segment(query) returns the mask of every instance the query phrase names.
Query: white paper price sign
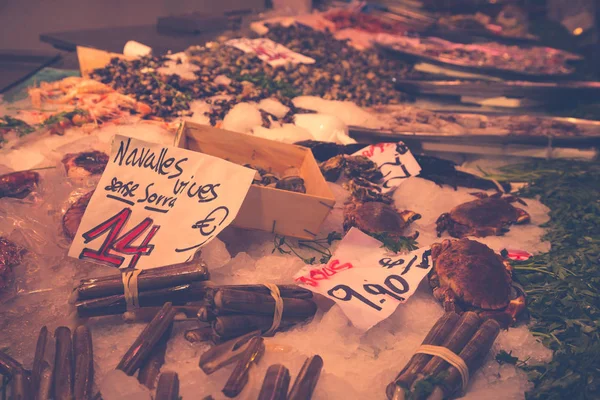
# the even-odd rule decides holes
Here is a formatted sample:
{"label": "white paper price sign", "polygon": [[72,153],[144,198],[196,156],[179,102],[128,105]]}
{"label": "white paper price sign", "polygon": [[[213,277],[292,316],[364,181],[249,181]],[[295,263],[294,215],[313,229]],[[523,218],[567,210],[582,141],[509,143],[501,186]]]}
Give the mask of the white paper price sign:
{"label": "white paper price sign", "polygon": [[405,302],[415,291],[419,284],[431,269],[430,248],[421,248],[407,254],[400,255],[388,252],[379,241],[367,235],[358,229],[352,228],[344,238],[329,263],[316,266],[308,266],[299,271],[294,277],[295,281],[316,293],[321,294],[333,300],[339,305],[355,327],[365,331],[392,314],[400,303]]}
{"label": "white paper price sign", "polygon": [[251,185],[255,171],[215,157],[178,148],[164,146],[117,135],[113,141],[112,152],[107,166],[89,203],[69,252],[69,256],[120,268],[132,268],[145,269],[180,263],[190,259],[198,248],[207,243],[233,221]]}
{"label": "white paper price sign", "polygon": [[315,60],[311,58],[295,52],[282,45],[265,38],[254,39],[242,38],[237,39],[232,39],[226,42],[227,45],[237,48],[247,53],[255,53],[257,57],[275,67],[291,63],[295,64],[300,63],[307,64],[311,64],[315,63]]}
{"label": "white paper price sign", "polygon": [[381,143],[368,146],[353,154],[356,155],[361,155],[370,159],[377,164],[384,177],[381,184],[384,193],[389,192],[402,183],[406,178],[418,175],[422,169],[406,145],[401,141],[397,143]]}

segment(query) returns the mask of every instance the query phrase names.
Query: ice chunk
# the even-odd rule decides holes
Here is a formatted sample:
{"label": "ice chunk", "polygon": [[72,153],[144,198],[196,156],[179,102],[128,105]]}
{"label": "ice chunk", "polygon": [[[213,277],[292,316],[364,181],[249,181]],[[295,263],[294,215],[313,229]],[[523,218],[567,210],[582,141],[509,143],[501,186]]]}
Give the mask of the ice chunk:
{"label": "ice chunk", "polygon": [[206,264],[210,271],[215,270],[222,267],[230,261],[231,257],[227,249],[225,244],[217,238],[215,238],[201,249],[201,253],[202,259]]}
{"label": "ice chunk", "polygon": [[197,78],[195,72],[201,68],[196,65],[192,64],[188,62],[183,62],[179,63],[174,60],[169,60],[164,63],[163,66],[157,69],[157,73],[164,75],[177,75],[183,79],[188,80],[196,80]]}
{"label": "ice chunk", "polygon": [[231,81],[231,79],[224,75],[219,75],[214,79],[214,83],[221,85],[228,86],[230,85]]}
{"label": "ice chunk", "polygon": [[352,102],[347,101],[327,100],[314,96],[300,96],[293,99],[293,102],[296,107],[317,111],[319,113],[330,115],[340,118],[347,126],[358,126],[375,129],[384,127],[380,119],[375,115],[368,112]]}
{"label": "ice chunk", "polygon": [[521,325],[501,332],[496,341],[491,352],[495,354],[502,350],[508,352],[512,351],[512,355],[522,360],[529,359],[532,363],[537,362],[549,362],[552,357],[552,351],[547,348],[532,335],[527,326]]}
{"label": "ice chunk", "polygon": [[278,118],[282,118],[289,112],[290,108],[284,105],[277,100],[270,98],[261,100],[258,104],[258,108],[276,116]]}
{"label": "ice chunk", "polygon": [[206,125],[210,125],[210,120],[208,116],[204,115],[205,112],[210,112],[212,108],[209,104],[204,101],[197,100],[190,103],[190,111],[193,113],[191,117],[185,119],[195,123]]}
{"label": "ice chunk", "polygon": [[262,124],[262,118],[260,113],[256,106],[248,103],[237,103],[228,113],[223,120],[222,129],[243,133],[250,133],[254,127],[261,126]]}
{"label": "ice chunk", "polygon": [[139,383],[136,378],[127,375],[122,371],[118,370],[114,370],[106,374],[106,375],[99,384],[100,391],[104,400],[121,400],[125,399],[130,400],[151,400],[151,396],[150,392],[146,387]]}
{"label": "ice chunk", "polygon": [[313,140],[315,139],[311,132],[306,129],[290,124],[283,124],[282,126],[269,129],[261,126],[255,126],[252,130],[255,136],[286,143],[295,143],[299,141],[309,140]]}
{"label": "ice chunk", "polygon": [[353,139],[348,136],[348,128],[344,122],[339,118],[331,115],[321,114],[295,114],[294,119],[295,125],[303,128],[310,132],[316,140],[328,142],[333,142],[343,144],[356,143]]}

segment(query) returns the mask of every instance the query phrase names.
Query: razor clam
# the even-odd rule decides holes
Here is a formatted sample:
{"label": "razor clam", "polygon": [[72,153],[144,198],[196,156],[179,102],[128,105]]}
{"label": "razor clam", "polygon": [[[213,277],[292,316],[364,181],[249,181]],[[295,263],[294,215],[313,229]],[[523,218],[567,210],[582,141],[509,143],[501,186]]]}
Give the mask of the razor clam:
{"label": "razor clam", "polygon": [[234,362],[240,359],[248,347],[252,338],[260,336],[261,332],[257,330],[246,334],[237,338],[215,346],[203,353],[198,364],[205,374],[209,375],[221,368]]}
{"label": "razor clam", "polygon": [[[227,289],[220,289],[215,292],[212,304],[217,314],[224,312],[237,312],[243,314],[258,314],[271,316],[275,313],[276,304],[275,300],[272,296],[263,294]],[[314,316],[317,308],[316,304],[311,300],[287,298],[282,298],[283,304],[283,317],[301,317],[306,318]]]}
{"label": "razor clam", "polygon": [[215,320],[217,316],[213,309],[207,306],[202,306],[198,309],[197,316],[198,320],[202,322],[210,322]]}
{"label": "razor clam", "polygon": [[282,365],[276,364],[269,367],[266,373],[258,398],[258,400],[286,400],[290,379],[289,369]]}
{"label": "razor clam", "polygon": [[160,373],[160,369],[165,361],[165,354],[167,349],[167,345],[172,333],[172,323],[161,337],[154,350],[141,367],[138,376],[138,381],[142,384],[150,389],[155,389],[156,379]]}
{"label": "razor clam", "polygon": [[[173,287],[150,290],[143,292],[139,292],[139,304],[142,308],[151,307],[161,307],[167,302],[182,305],[189,301],[201,299],[204,295],[204,290],[200,282],[194,282],[187,284]],[[112,295],[112,296],[83,300],[76,303],[77,312],[79,317],[90,317],[121,314],[127,312],[127,305],[124,295]]]}
{"label": "razor clam", "polygon": [[[442,346],[457,354],[462,350],[467,343],[473,336],[481,324],[481,318],[474,312],[466,312],[460,316],[460,319],[453,330],[444,342]],[[448,363],[441,358],[440,357],[434,356],[420,372],[422,376],[436,375],[448,367]]]}
{"label": "razor clam", "polygon": [[304,363],[292,387],[288,396],[288,400],[310,400],[318,381],[323,365],[323,360],[318,354],[307,359]]}
{"label": "razor clam", "polygon": [[[491,348],[500,331],[500,324],[495,320],[489,319],[484,322],[459,354],[468,367],[470,374],[473,374],[481,364]],[[434,390],[428,398],[428,400],[441,400],[452,396],[461,389],[462,379],[458,370],[455,367],[451,366],[446,369],[440,386],[436,386]]]}
{"label": "razor clam", "polygon": [[[205,281],[209,279],[209,274],[205,264],[180,264],[144,270],[138,277],[138,289],[140,293],[150,290],[183,285],[195,281]],[[77,299],[80,300],[124,294],[124,290],[121,273],[108,276],[84,280],[74,289],[77,293]]]}
{"label": "razor clam", "polygon": [[53,337],[45,325],[41,329],[39,334],[34,357],[32,372],[32,384],[31,386],[38,399],[48,399],[51,394],[49,391],[51,389],[52,377],[54,369],[56,345]]}
{"label": "razor clam", "polygon": [[117,367],[128,375],[133,375],[148,358],[161,338],[171,325],[176,312],[171,303],[166,303],[161,310],[146,327],[132,345],[123,357]]}
{"label": "razor clam", "polygon": [[254,363],[258,362],[264,353],[265,349],[264,340],[262,337],[254,337],[249,340],[247,348],[238,362],[222,391],[225,396],[231,398],[238,396],[241,393],[248,381],[248,374],[250,369]]}
{"label": "razor clam", "polygon": [[[263,294],[270,295],[270,289],[264,285],[258,284],[251,284],[247,285],[226,285],[209,287],[206,291],[206,298],[210,300],[214,297],[215,292],[220,289],[225,289],[238,290]],[[296,285],[277,285],[281,295],[281,297],[286,298],[309,299],[313,297],[313,293],[309,290]]]}
{"label": "razor clam", "polygon": [[10,356],[4,352],[0,350],[0,374],[9,377],[23,369],[23,367],[20,363]]}
{"label": "razor clam", "polygon": [[[273,316],[251,315],[229,315],[227,316],[219,316],[212,324],[213,330],[220,340],[234,338],[255,330],[261,330],[262,332],[266,332],[271,328],[273,321]],[[277,331],[287,329],[296,324],[306,321],[306,318],[296,317],[292,317],[288,318],[283,318]]]}
{"label": "razor clam", "polygon": [[93,349],[91,331],[84,325],[79,325],[76,329],[73,335],[73,349],[75,362],[74,365],[74,396],[75,400],[86,400],[90,398],[92,394],[92,390],[94,375]]}
{"label": "razor clam", "polygon": [[[432,356],[425,354],[419,353],[413,355],[407,364],[397,376],[394,381],[389,384],[386,389],[387,398],[391,400],[393,398],[396,391],[400,391],[409,390],[417,375],[426,364],[431,360]],[[433,345],[440,346],[454,328],[460,317],[459,315],[453,312],[448,312],[443,315],[435,324],[431,329],[423,341],[422,345]]]}
{"label": "razor clam", "polygon": [[30,380],[29,373],[22,369],[15,372],[12,376],[10,386],[11,395],[10,395],[9,399],[14,400],[30,400],[32,396],[30,385]]}
{"label": "razor clam", "polygon": [[178,374],[170,371],[162,372],[159,378],[155,396],[153,400],[179,400],[179,381]]}
{"label": "razor clam", "polygon": [[36,390],[35,397],[36,400],[49,400],[52,395],[52,390],[54,370],[52,366],[45,362],[43,362],[39,373]]}
{"label": "razor clam", "polygon": [[62,326],[56,329],[54,335],[56,342],[55,364],[54,379],[54,394],[53,398],[56,400],[69,400],[73,399],[73,351],[71,333],[70,328]]}

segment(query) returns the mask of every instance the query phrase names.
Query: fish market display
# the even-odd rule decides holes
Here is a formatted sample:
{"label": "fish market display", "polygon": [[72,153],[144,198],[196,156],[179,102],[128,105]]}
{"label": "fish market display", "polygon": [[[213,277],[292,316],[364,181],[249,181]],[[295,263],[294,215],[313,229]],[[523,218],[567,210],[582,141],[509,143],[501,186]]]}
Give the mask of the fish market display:
{"label": "fish market display", "polygon": [[[523,176],[500,167],[508,160],[450,161],[410,148],[421,172],[417,177],[408,173],[394,189],[381,184],[387,173],[377,157],[353,155],[365,147],[358,132],[397,132],[438,135],[478,135],[583,136],[595,133],[569,121],[530,116],[502,116],[433,112],[402,104],[410,98],[395,88],[395,79],[416,76],[410,64],[386,58],[375,49],[360,51],[341,38],[340,32],[361,29],[367,34],[399,34],[405,29],[399,24],[346,11],[316,14],[315,21],[333,31],[313,29],[302,24],[270,25],[264,36],[316,62],[275,67],[222,41],[189,48],[184,54],[113,60],[86,78],[70,78],[31,86],[26,99],[0,119],[1,153],[0,198],[0,350],[0,372],[5,378],[1,389],[8,398],[65,399],[248,399],[275,400],[405,398],[523,399],[525,393],[549,385],[560,394],[575,387],[556,372],[565,368],[592,392],[595,370],[578,371],[580,358],[594,355],[596,238],[593,223],[598,200],[587,192],[576,192],[568,204],[557,204],[556,198],[564,195],[566,181],[584,180],[593,194],[597,183],[593,175],[567,174],[568,164],[550,176],[545,165]],[[183,120],[307,147],[319,162],[318,169],[306,149],[278,145],[282,159],[269,168],[260,163],[268,145],[256,149],[242,164],[255,170],[253,192],[294,191],[323,209],[322,225],[306,231],[310,240],[281,236],[281,217],[258,232],[229,225],[176,265],[169,253],[146,270],[122,269],[67,255],[87,209],[106,221],[95,229],[98,240],[76,237],[99,255],[147,255],[162,243],[140,237],[142,228],[169,230],[169,220],[140,215],[140,206],[132,201],[118,220],[100,206],[91,211],[88,205],[98,183],[109,161],[111,142],[116,134],[172,146],[175,132]],[[566,74],[569,55],[535,48],[526,55],[515,47],[453,45],[448,42],[393,36],[412,49],[458,60],[533,73]],[[409,300],[392,294],[374,281],[381,273],[386,286],[414,266],[429,283],[405,277]],[[364,308],[385,304],[390,313],[365,330],[356,323]],[[199,232],[216,218],[200,216],[194,205],[184,212]],[[338,242],[352,227],[373,237],[358,236],[366,243]],[[292,204],[273,202],[266,207],[281,207],[289,218],[305,219]],[[295,284],[294,276],[305,268],[315,286]],[[516,178],[532,183],[511,194]],[[361,268],[361,278],[355,283],[349,270]],[[575,219],[587,223],[586,229],[570,228]],[[170,162],[162,156],[152,174]],[[291,168],[294,153],[306,158]],[[262,215],[264,209],[250,207],[249,215]],[[527,254],[528,260],[509,262],[516,255]],[[575,331],[585,332],[589,349]],[[306,205],[301,212],[317,213]]]}
{"label": "fish market display", "polygon": [[[24,280],[31,272],[32,265],[27,261],[14,270],[16,283],[25,290],[34,291],[48,287],[58,289],[17,297],[16,307],[35,307],[25,315],[46,324],[52,331],[76,310],[81,318],[89,318],[86,325],[94,338],[94,394],[100,392],[109,400],[119,391],[132,390],[149,396],[157,387],[161,373],[172,371],[179,375],[179,394],[184,398],[212,396],[219,400],[239,358],[207,376],[198,365],[199,357],[210,349],[210,342],[225,344],[228,338],[245,338],[272,328],[275,302],[267,287],[256,282],[276,283],[283,300],[283,311],[280,326],[273,336],[265,336],[263,362],[246,364],[232,380],[226,392],[243,396],[258,397],[269,365],[283,364],[289,371],[288,391],[295,385],[298,399],[312,392],[313,399],[366,398],[375,390],[382,391],[411,353],[414,343],[420,341],[442,311],[426,287],[419,290],[408,304],[365,336],[350,326],[338,307],[323,309],[308,290],[289,285],[292,275],[305,264],[292,254],[273,253],[273,235],[232,229],[219,240],[203,249],[198,259],[186,265],[165,267],[145,271],[138,277],[139,309],[128,310],[121,274],[113,269],[65,258],[65,247],[53,247],[55,239],[65,246],[65,238],[55,236],[42,247],[48,255],[39,259],[35,268],[48,275],[47,279]],[[81,180],[67,178],[61,162],[62,156],[53,158],[60,168],[39,171],[39,184],[25,200],[58,202],[53,213],[21,203],[10,203],[12,218],[22,218],[24,227],[33,224],[32,217],[44,224],[34,229],[54,234],[60,228],[62,215],[60,211]],[[368,180],[380,177],[373,165],[360,158],[342,157],[339,176],[348,175],[356,182],[347,189],[336,183],[329,183],[338,201],[320,233],[323,237],[332,231],[342,232],[344,227],[344,204],[352,194],[363,197]],[[405,207],[392,196],[381,196],[387,203],[365,201],[363,205],[388,206],[398,210],[410,209],[424,216],[405,227],[401,235],[412,235],[414,226],[419,224],[419,245],[428,245],[428,237],[435,237],[435,220],[442,212],[430,210],[424,201],[417,206]],[[18,333],[23,315],[8,315],[6,321],[7,335],[3,340],[14,359],[24,360],[27,369],[31,359],[18,348],[34,348],[36,337]],[[536,357],[546,356],[523,326],[500,334],[505,341],[502,348],[509,350],[537,349]],[[143,324],[162,316],[174,322],[140,341],[139,349],[153,348],[137,355],[127,351],[140,335]],[[412,193],[439,193],[462,200],[471,196],[463,189],[441,188],[434,184],[411,189],[411,180],[402,184]],[[516,398],[526,390],[527,380],[523,375],[498,381],[515,392],[506,398]],[[498,380],[490,369],[489,374],[472,378],[476,389],[489,379]],[[125,358],[122,368],[128,373],[136,367],[140,372],[130,379],[114,369]],[[527,201],[533,225],[540,223],[539,214],[530,210],[535,201]],[[87,342],[78,340],[78,331],[72,326],[72,345]],[[50,300],[57,306],[36,308],[36,302]],[[521,227],[514,226],[507,234],[510,245],[511,235],[518,235]],[[172,302],[171,311],[160,313],[165,302]],[[380,352],[378,357],[359,349],[365,347]],[[35,259],[40,249],[37,245],[29,250]],[[74,285],[76,289],[71,296],[74,304],[65,302]],[[77,193],[85,193],[94,187],[85,186]],[[314,354],[319,354],[323,359],[315,358],[302,366]],[[14,227],[9,232],[19,233],[22,228]],[[68,147],[64,154],[75,153]],[[415,183],[428,181],[415,178]]]}
{"label": "fish market display", "polygon": [[484,237],[490,235],[501,235],[506,232],[511,224],[522,224],[530,221],[530,216],[522,209],[511,206],[511,202],[519,202],[526,205],[523,201],[513,196],[504,196],[500,193],[490,196],[484,193],[475,193],[473,194],[480,199],[465,203],[456,207],[449,212],[441,215],[436,222],[438,235],[439,237],[446,229],[451,236],[458,238],[468,236]]}
{"label": "fish market display", "polygon": [[377,43],[405,53],[423,57],[453,65],[475,68],[484,68],[522,73],[532,75],[550,75],[563,76],[574,72],[573,68],[567,65],[567,62],[582,59],[578,55],[564,51],[545,47],[536,47],[524,48],[516,46],[508,46],[497,43],[475,44],[460,44],[433,37],[425,38],[418,38],[385,34],[378,34]]}
{"label": "fish market display", "polygon": [[506,327],[515,321],[517,316],[525,309],[525,298],[522,292],[511,286],[512,281],[511,274],[512,268],[509,263],[484,244],[464,238],[457,240],[445,240],[441,243],[433,244],[431,249],[434,266],[429,279],[434,291],[434,296],[442,302],[446,311],[452,311],[460,309],[460,305],[477,309],[484,318],[493,318]]}

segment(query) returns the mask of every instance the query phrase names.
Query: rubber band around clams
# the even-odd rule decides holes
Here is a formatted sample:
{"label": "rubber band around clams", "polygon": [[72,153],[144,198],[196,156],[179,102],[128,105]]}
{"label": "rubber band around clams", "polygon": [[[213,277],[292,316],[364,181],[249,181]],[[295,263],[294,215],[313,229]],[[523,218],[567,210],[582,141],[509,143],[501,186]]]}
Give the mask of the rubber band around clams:
{"label": "rubber band around clams", "polygon": [[415,354],[425,354],[439,357],[457,369],[461,376],[462,380],[462,387],[463,393],[465,392],[469,381],[469,369],[464,360],[460,356],[448,349],[442,346],[428,345],[421,345],[415,352]]}
{"label": "rubber band around clams", "polygon": [[139,307],[139,298],[138,281],[138,277],[142,272],[142,270],[130,270],[132,271],[122,272],[122,279],[124,290],[124,294],[128,312]]}
{"label": "rubber band around clams", "polygon": [[279,289],[276,285],[267,283],[262,285],[266,286],[270,291],[271,295],[275,301],[275,308],[272,325],[269,330],[264,333],[264,335],[272,335],[279,327],[281,322],[283,311],[283,300],[280,293]]}

